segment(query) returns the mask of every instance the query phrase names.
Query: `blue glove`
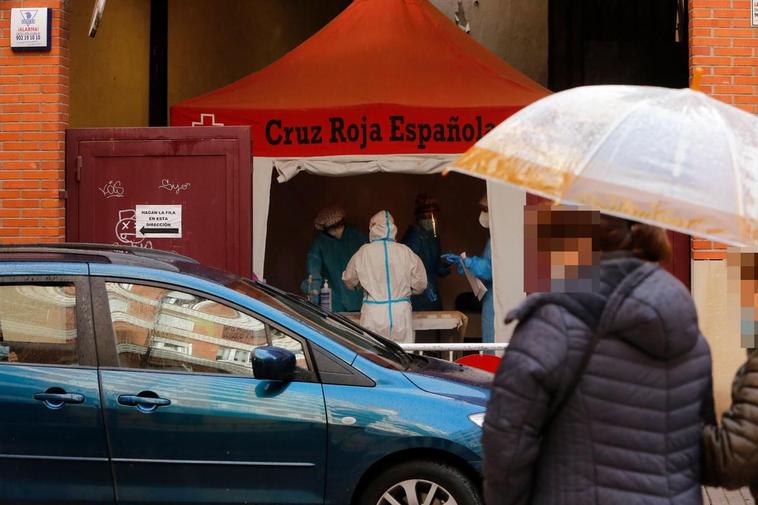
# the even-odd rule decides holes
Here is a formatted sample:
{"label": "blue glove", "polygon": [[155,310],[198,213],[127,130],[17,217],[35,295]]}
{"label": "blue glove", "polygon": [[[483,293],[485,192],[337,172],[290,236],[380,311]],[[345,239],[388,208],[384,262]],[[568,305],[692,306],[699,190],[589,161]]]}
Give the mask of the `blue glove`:
{"label": "blue glove", "polygon": [[461,260],[461,259],[460,255],[450,253],[446,253],[441,255],[441,259],[446,262],[452,265],[456,264],[460,264]]}
{"label": "blue glove", "polygon": [[471,262],[472,264],[471,258],[467,257],[464,258],[460,258],[460,260],[457,265],[457,271],[460,275],[464,275],[464,271],[463,267],[465,266],[466,270],[471,268]]}
{"label": "blue glove", "polygon": [[465,258],[465,267],[470,270],[473,275],[484,281],[492,281],[492,268],[490,259],[476,256],[473,257]]}

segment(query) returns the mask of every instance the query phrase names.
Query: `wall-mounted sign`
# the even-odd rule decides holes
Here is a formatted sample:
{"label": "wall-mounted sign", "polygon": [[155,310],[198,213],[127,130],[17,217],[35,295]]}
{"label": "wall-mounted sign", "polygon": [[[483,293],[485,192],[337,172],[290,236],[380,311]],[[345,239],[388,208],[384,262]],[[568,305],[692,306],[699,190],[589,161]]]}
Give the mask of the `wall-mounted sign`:
{"label": "wall-mounted sign", "polygon": [[182,238],[182,205],[136,205],[135,211],[136,225],[136,236],[139,238]]}
{"label": "wall-mounted sign", "polygon": [[751,5],[752,3],[752,26],[754,27],[758,27],[758,0],[752,0]]}
{"label": "wall-mounted sign", "polygon": [[51,49],[51,24],[52,12],[50,8],[26,7],[24,8],[11,8],[11,17],[10,44],[13,50],[42,51]]}

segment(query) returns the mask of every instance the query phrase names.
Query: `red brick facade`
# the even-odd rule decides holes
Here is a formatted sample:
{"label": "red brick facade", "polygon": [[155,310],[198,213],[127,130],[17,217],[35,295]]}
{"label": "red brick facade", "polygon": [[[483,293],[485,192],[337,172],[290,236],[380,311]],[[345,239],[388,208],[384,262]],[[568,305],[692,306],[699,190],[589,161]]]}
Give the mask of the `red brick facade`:
{"label": "red brick facade", "polygon": [[[749,112],[758,113],[758,27],[751,27],[751,0],[689,0],[690,26],[690,69],[701,68],[703,72],[701,91],[727,103],[741,108]],[[692,239],[692,259],[697,260],[721,260],[726,258],[725,246],[711,241]]]}
{"label": "red brick facade", "polygon": [[[59,192],[64,189],[64,135],[68,124],[69,86],[68,22],[64,0],[9,1],[0,0],[0,242],[29,242],[60,241],[64,239],[64,202],[59,199]],[[9,47],[11,8],[25,6],[52,8],[52,35],[51,50],[44,52],[14,52]]]}

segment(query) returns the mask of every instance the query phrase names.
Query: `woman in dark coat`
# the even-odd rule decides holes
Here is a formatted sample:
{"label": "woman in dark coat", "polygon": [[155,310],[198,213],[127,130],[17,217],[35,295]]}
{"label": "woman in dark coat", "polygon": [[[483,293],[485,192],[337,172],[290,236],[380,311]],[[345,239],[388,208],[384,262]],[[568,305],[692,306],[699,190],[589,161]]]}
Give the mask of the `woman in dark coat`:
{"label": "woman in dark coat", "polygon": [[[656,264],[670,256],[670,246],[663,230],[602,215],[594,229],[593,248],[604,253],[596,268],[593,291],[534,294],[508,316],[519,322],[495,379],[483,429],[485,502],[489,505],[533,504],[580,505],[669,505],[702,504],[699,476],[701,417],[710,382],[711,362],[709,347],[699,331],[695,307],[687,288]],[[562,221],[559,226],[540,226],[536,238],[549,240],[583,229]],[[596,331],[600,337],[592,350],[590,344]],[[576,245],[577,237],[564,242]],[[570,282],[560,284],[570,291]]]}
{"label": "woman in dark coat", "polygon": [[747,361],[738,370],[732,384],[732,404],[722,416],[720,425],[715,423],[706,425],[703,431],[703,480],[706,485],[719,486],[731,489],[749,486],[754,497],[758,499],[758,357],[755,312],[755,294],[758,290],[758,253],[743,252],[729,255],[729,270],[738,270],[731,278],[738,282],[740,286],[730,285],[731,289],[740,293],[740,331],[742,344],[749,348],[747,352]]}
{"label": "woman in dark coat", "polygon": [[749,351],[747,362],[737,371],[732,388],[732,405],[722,416],[721,425],[707,425],[703,431],[703,480],[706,485],[719,486],[731,489],[749,486],[754,498],[758,499],[758,350]]}

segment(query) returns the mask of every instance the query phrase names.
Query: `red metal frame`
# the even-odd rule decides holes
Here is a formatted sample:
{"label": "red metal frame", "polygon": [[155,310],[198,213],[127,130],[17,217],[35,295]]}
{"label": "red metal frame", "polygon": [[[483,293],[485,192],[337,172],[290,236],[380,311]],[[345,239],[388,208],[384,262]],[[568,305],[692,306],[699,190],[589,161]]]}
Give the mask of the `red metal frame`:
{"label": "red metal frame", "polygon": [[[185,254],[192,251],[203,261],[248,277],[252,276],[252,204],[249,127],[175,127],[171,128],[107,128],[66,130],[66,237],[68,241],[104,241],[106,236],[105,226],[111,226],[113,209],[119,206],[130,208],[137,204],[180,204],[184,206],[188,228],[181,239],[155,239],[155,247],[174,250]],[[102,183],[115,175],[130,181],[130,189],[122,200],[105,198],[99,190]],[[177,192],[165,191],[156,183],[164,177],[191,177],[193,191]]]}

